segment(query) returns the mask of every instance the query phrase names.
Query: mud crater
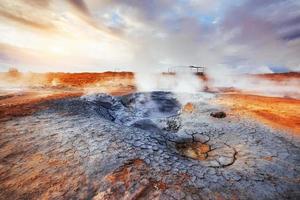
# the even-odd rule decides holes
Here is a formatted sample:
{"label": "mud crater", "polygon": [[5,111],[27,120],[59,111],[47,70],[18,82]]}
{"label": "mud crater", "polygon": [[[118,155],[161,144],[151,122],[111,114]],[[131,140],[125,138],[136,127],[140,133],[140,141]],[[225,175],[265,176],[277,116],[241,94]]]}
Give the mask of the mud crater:
{"label": "mud crater", "polygon": [[183,156],[197,160],[206,160],[208,157],[208,153],[211,149],[210,145],[204,143],[198,142],[186,142],[182,141],[176,143],[175,146],[179,154],[183,155]]}
{"label": "mud crater", "polygon": [[[100,110],[105,110],[98,113],[108,113],[110,117],[107,119],[116,123],[131,127],[138,128],[150,132],[155,137],[160,138],[164,138],[164,142],[169,151],[191,159],[197,160],[206,166],[213,167],[226,167],[231,165],[235,162],[236,158],[235,156],[237,152],[229,145],[217,143],[219,144],[212,146],[210,145],[214,143],[214,139],[209,136],[198,133],[197,129],[202,127],[193,127],[194,130],[189,133],[184,127],[183,117],[194,117],[184,112],[183,105],[178,102],[174,94],[169,92],[152,92],[150,93],[136,93],[119,97],[103,96],[97,96],[95,101]],[[136,145],[142,144],[144,141],[139,141]]]}

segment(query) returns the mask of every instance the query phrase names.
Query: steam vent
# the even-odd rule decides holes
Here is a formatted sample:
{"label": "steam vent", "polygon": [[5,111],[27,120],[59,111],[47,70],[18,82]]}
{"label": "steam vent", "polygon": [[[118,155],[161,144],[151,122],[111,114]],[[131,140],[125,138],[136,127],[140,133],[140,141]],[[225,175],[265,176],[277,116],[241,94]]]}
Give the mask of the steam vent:
{"label": "steam vent", "polygon": [[[272,129],[246,117],[231,115],[221,118],[212,117],[210,113],[229,112],[225,107],[208,103],[217,98],[215,94],[202,92],[194,94],[163,92],[150,92],[148,93],[136,93],[120,96],[113,96],[106,94],[94,94],[44,102],[38,105],[43,109],[25,116],[1,120],[0,147],[0,199],[108,199],[255,199],[299,199],[300,195],[299,173],[300,159],[299,141],[292,137],[283,137],[281,131]],[[180,102],[180,100],[188,97],[189,102]]]}

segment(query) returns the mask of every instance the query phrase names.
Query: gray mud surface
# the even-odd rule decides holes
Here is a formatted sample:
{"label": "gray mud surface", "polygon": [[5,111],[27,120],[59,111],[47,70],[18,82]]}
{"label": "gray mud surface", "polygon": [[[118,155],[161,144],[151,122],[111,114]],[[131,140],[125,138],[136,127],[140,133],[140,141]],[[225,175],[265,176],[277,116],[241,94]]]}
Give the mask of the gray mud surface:
{"label": "gray mud surface", "polygon": [[153,92],[151,93],[140,93],[119,97],[114,97],[103,94],[93,95],[65,100],[60,100],[47,103],[48,109],[29,116],[14,118],[0,123],[0,199],[166,199],[300,199],[300,140],[285,133],[273,130],[253,120],[232,115],[220,119],[211,117],[209,113],[221,110],[226,112],[226,108],[222,108],[208,103],[210,99],[215,98],[213,94],[202,93],[188,97],[195,107],[195,111],[191,113],[181,112],[181,103],[177,100],[189,94],[176,95],[164,92]]}

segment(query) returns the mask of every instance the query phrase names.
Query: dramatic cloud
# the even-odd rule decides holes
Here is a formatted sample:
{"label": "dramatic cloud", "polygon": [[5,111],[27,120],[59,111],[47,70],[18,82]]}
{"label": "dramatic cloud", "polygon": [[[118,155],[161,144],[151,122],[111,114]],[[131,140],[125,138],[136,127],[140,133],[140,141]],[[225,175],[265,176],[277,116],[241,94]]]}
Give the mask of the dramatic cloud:
{"label": "dramatic cloud", "polygon": [[295,71],[300,70],[300,22],[300,0],[234,0],[230,1],[222,0],[165,0],[151,1],[129,0],[112,0],[108,1],[92,0],[1,0],[0,5],[0,47],[1,45],[0,56],[1,61],[0,70],[6,70],[7,66],[14,65],[24,70],[47,71],[97,71],[119,69],[142,71],[162,71],[172,66],[199,65],[207,67],[211,70],[226,69],[235,70],[241,72],[268,72],[275,66]]}

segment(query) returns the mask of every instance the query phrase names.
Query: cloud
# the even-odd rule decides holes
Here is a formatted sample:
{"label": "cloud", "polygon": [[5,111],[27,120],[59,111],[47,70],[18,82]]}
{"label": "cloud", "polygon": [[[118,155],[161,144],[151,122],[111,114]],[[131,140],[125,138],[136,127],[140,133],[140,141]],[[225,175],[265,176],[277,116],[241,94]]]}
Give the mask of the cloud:
{"label": "cloud", "polygon": [[21,24],[24,25],[31,27],[31,28],[35,28],[45,30],[50,30],[54,27],[50,24],[46,24],[30,20],[31,19],[27,19],[21,16],[16,15],[5,11],[0,11],[0,16]]}
{"label": "cloud", "polygon": [[33,5],[31,6],[44,7],[48,7],[50,5],[51,1],[52,0],[23,0],[24,3],[27,3]]}
{"label": "cloud", "polygon": [[87,15],[89,15],[89,11],[84,1],[82,0],[68,0],[70,4],[76,8],[78,10],[83,13]]}
{"label": "cloud", "polygon": [[[26,3],[22,0],[10,1],[6,0],[2,0],[0,4],[0,17],[2,21],[2,23],[6,23],[4,24],[10,23],[12,27],[22,25],[27,27],[28,28],[38,29],[48,31],[52,31],[50,30],[54,29],[53,20],[44,16],[41,16],[41,13],[49,14],[47,12],[48,1],[42,1],[38,3],[37,1],[31,0]],[[36,8],[35,12],[31,12],[33,8]]]}
{"label": "cloud", "polygon": [[[5,18],[0,24],[1,33],[0,42],[23,50],[17,55],[19,64],[29,56],[24,52],[35,52],[35,57],[40,57],[45,65],[55,55],[64,61],[54,63],[75,66],[83,71],[103,69],[118,67],[139,71],[156,70],[164,70],[171,66],[198,65],[216,69],[222,66],[242,72],[263,72],[270,66],[282,66],[294,71],[299,70],[300,60],[298,53],[300,49],[299,21],[300,13],[300,3],[296,0],[233,0],[229,2],[224,0],[204,0],[200,1],[188,0],[160,0],[156,1],[122,0],[101,1],[93,0],[45,0],[41,1],[33,0],[28,1],[22,0],[9,1],[3,0],[0,4],[0,15]],[[0,58],[4,64],[11,55],[7,55]],[[26,42],[25,36],[30,38],[32,42]],[[40,33],[37,29],[42,29],[45,33]],[[14,36],[9,37],[4,31]],[[48,72],[54,68],[48,67]],[[32,9],[36,12],[28,12]]]}

